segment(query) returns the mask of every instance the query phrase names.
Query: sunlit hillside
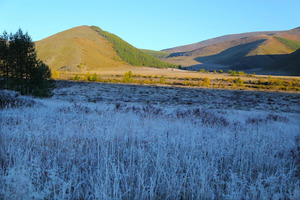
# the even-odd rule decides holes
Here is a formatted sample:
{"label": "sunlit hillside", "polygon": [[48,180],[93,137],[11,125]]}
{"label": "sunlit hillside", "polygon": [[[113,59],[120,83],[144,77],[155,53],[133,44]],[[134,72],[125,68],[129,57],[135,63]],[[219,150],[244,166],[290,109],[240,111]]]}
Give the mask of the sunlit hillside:
{"label": "sunlit hillside", "polygon": [[121,60],[118,55],[115,51],[110,43],[104,38],[100,36],[92,29],[88,26],[82,26],[74,28],[59,33],[37,42],[36,43],[36,47],[39,58],[49,65],[52,70],[78,71],[82,71],[93,70],[101,68],[111,68],[117,66],[123,65],[125,64],[119,60]]}
{"label": "sunlit hillside", "polygon": [[85,72],[90,71],[105,71],[113,69],[116,71],[124,69],[130,69],[130,66],[142,66],[160,68],[177,67],[176,65],[163,62],[160,60],[134,47],[120,38],[97,27],[80,26],[59,33],[37,42],[36,41],[36,46],[39,58],[49,65],[52,70],[53,71]]}

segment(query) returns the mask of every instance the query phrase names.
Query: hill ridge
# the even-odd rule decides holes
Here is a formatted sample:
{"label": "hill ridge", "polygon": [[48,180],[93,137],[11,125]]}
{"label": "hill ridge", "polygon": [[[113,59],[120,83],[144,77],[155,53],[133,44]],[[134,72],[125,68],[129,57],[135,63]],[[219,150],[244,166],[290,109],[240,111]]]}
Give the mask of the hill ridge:
{"label": "hill ridge", "polygon": [[[219,42],[213,37],[214,43],[209,45],[205,45],[199,48],[194,49],[182,52],[178,52],[170,53],[169,57],[166,60],[170,62],[188,67],[189,70],[197,70],[204,69],[209,70],[222,69],[227,70],[225,69],[245,70],[250,72],[259,71],[268,68],[269,73],[272,68],[272,64],[282,59],[284,55],[288,55],[292,53],[300,47],[300,29],[297,28],[286,31],[268,32],[250,32],[253,33],[269,33],[267,34],[255,35]],[[289,68],[288,73],[295,75],[292,73],[297,73],[297,67],[295,66]],[[241,34],[237,36],[245,36],[245,34]],[[284,68],[280,68],[282,72]],[[224,40],[229,38],[224,37]],[[297,58],[293,57],[294,61]],[[187,45],[186,47],[192,47]],[[287,62],[287,59],[283,60]],[[282,65],[283,61],[280,62]]]}

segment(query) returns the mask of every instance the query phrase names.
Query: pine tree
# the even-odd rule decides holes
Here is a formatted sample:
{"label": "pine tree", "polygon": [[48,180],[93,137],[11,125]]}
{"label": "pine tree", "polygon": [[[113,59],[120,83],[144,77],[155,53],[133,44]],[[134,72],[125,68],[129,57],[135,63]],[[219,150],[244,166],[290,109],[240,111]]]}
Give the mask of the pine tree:
{"label": "pine tree", "polygon": [[5,31],[0,38],[0,58],[0,74],[3,78],[3,88],[18,91],[22,94],[27,94],[37,96],[47,97],[52,95],[52,90],[54,87],[54,83],[51,79],[51,72],[48,66],[41,61],[37,59],[37,56],[34,44],[31,38],[28,33],[24,34],[20,28],[15,34],[10,33],[9,37]]}

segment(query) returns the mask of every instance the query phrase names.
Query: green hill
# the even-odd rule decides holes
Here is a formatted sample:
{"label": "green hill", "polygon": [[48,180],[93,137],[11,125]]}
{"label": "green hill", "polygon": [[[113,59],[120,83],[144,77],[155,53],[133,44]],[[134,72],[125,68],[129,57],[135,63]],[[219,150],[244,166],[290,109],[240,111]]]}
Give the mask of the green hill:
{"label": "green hill", "polygon": [[154,58],[161,59],[166,59],[170,54],[170,53],[162,51],[157,51],[145,49],[139,49],[142,51],[145,53],[146,53],[154,57]]}
{"label": "green hill", "polygon": [[98,27],[94,26],[90,27],[97,32],[111,43],[113,47],[118,54],[123,60],[131,65],[138,66],[145,66],[159,68],[177,68],[177,65],[164,62],[160,61],[162,60],[157,59],[150,55],[134,47],[117,36],[106,31],[104,31]]}

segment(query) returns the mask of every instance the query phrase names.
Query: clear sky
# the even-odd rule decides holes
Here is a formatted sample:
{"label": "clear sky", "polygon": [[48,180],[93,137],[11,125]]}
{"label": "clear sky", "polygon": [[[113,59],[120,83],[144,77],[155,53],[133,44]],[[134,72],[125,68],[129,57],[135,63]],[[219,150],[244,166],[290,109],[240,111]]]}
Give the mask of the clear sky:
{"label": "clear sky", "polygon": [[34,41],[42,39],[56,33],[76,26],[85,25],[95,25],[118,36],[138,48],[157,50],[193,43],[219,36],[230,34],[257,31],[287,30],[300,26],[300,0],[0,0],[0,34],[5,30],[8,32],[16,32],[19,27],[28,32]]}

